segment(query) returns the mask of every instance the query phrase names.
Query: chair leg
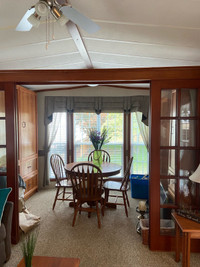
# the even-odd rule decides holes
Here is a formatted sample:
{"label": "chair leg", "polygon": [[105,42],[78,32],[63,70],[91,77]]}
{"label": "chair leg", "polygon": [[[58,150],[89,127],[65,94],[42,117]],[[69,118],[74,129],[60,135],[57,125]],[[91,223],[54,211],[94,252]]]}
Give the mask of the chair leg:
{"label": "chair leg", "polygon": [[126,198],[128,206],[129,208],[130,206],[129,201],[127,193],[127,191],[125,191]]}
{"label": "chair leg", "polygon": [[57,190],[54,201],[53,205],[52,210],[54,210],[56,203],[59,192],[60,188],[58,186]]}
{"label": "chair leg", "polygon": [[[88,218],[92,217],[91,216],[91,212],[88,212]],[[91,210],[92,209],[92,205],[90,205]]]}
{"label": "chair leg", "polygon": [[96,201],[96,208],[97,214],[98,224],[98,228],[101,228],[100,213],[98,203],[98,201]]}
{"label": "chair leg", "polygon": [[122,192],[123,196],[124,203],[126,216],[128,217],[128,213],[126,201],[126,197],[125,192]]}
{"label": "chair leg", "polygon": [[77,203],[73,203],[75,204],[74,209],[74,216],[72,224],[73,227],[75,224],[76,218],[78,211],[80,203],[78,201]]}
{"label": "chair leg", "polygon": [[109,189],[105,189],[105,198],[103,202],[104,202],[103,205],[102,210],[102,214],[104,217],[104,212],[106,204],[108,203],[109,193]]}
{"label": "chair leg", "polygon": [[64,186],[63,191],[63,201],[65,198],[65,194],[66,188]]}
{"label": "chair leg", "polygon": [[104,215],[105,201],[105,199],[101,198],[101,211],[103,217]]}

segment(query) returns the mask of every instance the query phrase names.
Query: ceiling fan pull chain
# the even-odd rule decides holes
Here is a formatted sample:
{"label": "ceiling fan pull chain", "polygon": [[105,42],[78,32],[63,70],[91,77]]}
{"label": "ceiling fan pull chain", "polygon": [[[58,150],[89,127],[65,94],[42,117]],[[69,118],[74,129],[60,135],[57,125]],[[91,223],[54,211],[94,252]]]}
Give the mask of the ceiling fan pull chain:
{"label": "ceiling fan pull chain", "polygon": [[55,40],[55,33],[54,29],[55,29],[54,25],[54,21],[52,21],[52,40]]}
{"label": "ceiling fan pull chain", "polygon": [[46,51],[48,49],[49,41],[49,17],[47,14],[46,19]]}

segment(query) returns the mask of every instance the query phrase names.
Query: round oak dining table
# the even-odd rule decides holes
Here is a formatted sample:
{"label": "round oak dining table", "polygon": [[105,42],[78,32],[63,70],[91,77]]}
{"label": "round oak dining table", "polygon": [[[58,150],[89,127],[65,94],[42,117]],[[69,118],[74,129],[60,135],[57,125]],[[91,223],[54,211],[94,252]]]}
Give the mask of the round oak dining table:
{"label": "round oak dining table", "polygon": [[[117,164],[109,162],[103,162],[101,165],[100,170],[101,168],[102,176],[104,177],[108,177],[119,174],[121,170],[121,166]],[[71,173],[71,169],[77,164],[82,163],[91,163],[93,162],[85,161],[83,162],[74,162],[66,164],[64,167],[67,173],[69,174]]]}

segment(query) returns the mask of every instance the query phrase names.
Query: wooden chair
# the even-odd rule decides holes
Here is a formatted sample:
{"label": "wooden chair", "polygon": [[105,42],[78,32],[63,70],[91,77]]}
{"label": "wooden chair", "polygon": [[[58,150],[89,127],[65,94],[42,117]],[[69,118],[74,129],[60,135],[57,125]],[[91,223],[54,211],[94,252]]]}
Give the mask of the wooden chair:
{"label": "wooden chair", "polygon": [[[115,197],[115,202],[111,204],[122,205],[126,206],[125,207],[125,211],[127,218],[128,216],[127,203],[129,208],[130,206],[127,193],[127,192],[129,188],[128,182],[129,180],[130,170],[133,159],[133,157],[132,156],[129,162],[125,171],[123,179],[119,182],[115,181],[108,181],[104,183],[103,187],[105,191],[105,202],[103,206],[102,213],[104,216],[104,208],[107,204],[108,202],[109,204],[112,203],[108,201],[109,197]],[[110,191],[115,191],[120,192],[122,193],[122,197],[121,195],[114,194],[116,195],[109,195]],[[118,198],[123,198],[123,203],[121,203],[117,202]]]}
{"label": "wooden chair", "polygon": [[[101,170],[95,165],[91,163],[79,163],[74,166],[71,170],[71,175],[70,173],[71,181],[73,186],[74,202],[74,216],[72,224],[73,227],[75,225],[76,217],[78,212],[84,211],[88,212],[88,217],[90,217],[92,211],[97,213],[98,224],[98,227],[101,228],[99,202],[101,203],[101,207],[102,209],[103,202],[102,198],[103,190],[102,186],[103,184],[103,178]],[[87,206],[82,207],[84,206],[81,205],[85,203],[89,204]]]}
{"label": "wooden chair", "polygon": [[[54,154],[52,154],[50,158],[50,163],[56,179],[56,183],[55,186],[57,189],[53,205],[52,209],[54,210],[56,203],[57,200],[68,201],[73,201],[72,195],[73,197],[72,188],[73,188],[69,177],[68,179],[64,168],[64,162],[60,155]],[[66,190],[71,188],[71,190],[67,191]],[[61,195],[62,197],[59,196]]]}
{"label": "wooden chair", "polygon": [[[103,162],[110,162],[110,156],[108,152],[104,150],[98,150],[102,152],[102,156]],[[93,155],[95,150],[94,150],[91,152],[90,153],[88,157],[88,161],[91,161],[92,163],[93,159]]]}

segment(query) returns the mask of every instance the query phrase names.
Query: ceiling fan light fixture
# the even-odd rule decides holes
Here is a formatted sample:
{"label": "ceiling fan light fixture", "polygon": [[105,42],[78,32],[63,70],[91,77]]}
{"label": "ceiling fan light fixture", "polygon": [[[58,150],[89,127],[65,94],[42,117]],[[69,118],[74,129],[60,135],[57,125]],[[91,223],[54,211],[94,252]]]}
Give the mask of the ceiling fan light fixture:
{"label": "ceiling fan light fixture", "polygon": [[28,21],[32,26],[37,28],[40,24],[40,19],[41,17],[35,12],[34,14],[30,15],[28,19],[27,18]]}
{"label": "ceiling fan light fixture", "polygon": [[59,23],[61,26],[65,25],[67,23],[68,19],[66,16],[64,16],[62,12],[55,6],[54,5],[51,9],[51,13],[54,17]]}
{"label": "ceiling fan light fixture", "polygon": [[47,2],[45,1],[39,1],[35,6],[35,10],[38,15],[41,16],[47,16],[47,15],[49,11],[49,6]]}
{"label": "ceiling fan light fixture", "polygon": [[64,26],[68,21],[67,17],[62,14],[57,21],[58,21],[61,26]]}

